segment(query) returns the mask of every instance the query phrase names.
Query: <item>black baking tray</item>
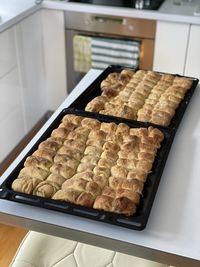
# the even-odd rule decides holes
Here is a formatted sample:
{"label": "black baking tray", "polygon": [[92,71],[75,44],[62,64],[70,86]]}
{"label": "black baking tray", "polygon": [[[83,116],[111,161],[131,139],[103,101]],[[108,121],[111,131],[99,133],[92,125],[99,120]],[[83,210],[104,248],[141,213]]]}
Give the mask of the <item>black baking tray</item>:
{"label": "black baking tray", "polygon": [[[72,108],[76,108],[81,110],[85,110],[86,105],[93,99],[96,97],[101,95],[101,90],[100,85],[103,80],[106,79],[109,74],[115,72],[119,73],[120,72],[127,67],[119,65],[110,65],[89,85],[86,89],[70,106]],[[179,105],[174,116],[171,121],[170,125],[167,127],[172,128],[177,130],[180,123],[183,117],[184,113],[197,86],[199,81],[197,78],[182,76],[178,74],[175,74],[169,73],[175,76],[188,78],[192,80],[192,84],[191,89],[187,91],[184,98]],[[149,125],[156,126],[155,124],[149,123]],[[163,74],[165,74],[162,72],[157,72]],[[137,69],[131,69],[134,70],[139,70]]]}
{"label": "black baking tray", "polygon": [[32,147],[11,173],[8,176],[0,187],[0,198],[12,201],[26,204],[38,207],[61,212],[67,214],[79,216],[106,223],[136,230],[143,230],[145,227],[151,210],[158,187],[162,174],[175,133],[174,129],[167,129],[163,127],[156,127],[163,132],[165,137],[160,149],[158,151],[153,165],[152,172],[149,174],[144,186],[143,195],[139,204],[136,212],[133,216],[127,217],[123,215],[119,215],[109,212],[102,211],[91,208],[87,208],[82,206],[66,202],[35,196],[28,194],[16,192],[11,189],[12,182],[16,179],[20,171],[24,165],[25,159],[35,151],[40,143],[49,137],[53,129],[57,128],[65,114],[73,114],[85,117],[95,118],[102,122],[114,122],[117,124],[124,122],[132,128],[145,127],[149,126],[142,123],[104,115],[72,109],[64,109],[55,119],[44,133]]}

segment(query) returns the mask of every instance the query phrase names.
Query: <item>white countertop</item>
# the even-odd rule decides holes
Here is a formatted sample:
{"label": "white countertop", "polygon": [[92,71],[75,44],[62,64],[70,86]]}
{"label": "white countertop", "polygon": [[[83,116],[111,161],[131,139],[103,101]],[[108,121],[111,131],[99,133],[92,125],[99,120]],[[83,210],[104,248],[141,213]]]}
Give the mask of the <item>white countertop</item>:
{"label": "white countertop", "polygon": [[[146,228],[142,231],[136,231],[91,220],[61,213],[21,204],[5,200],[0,200],[0,223],[12,224],[36,231],[58,236],[110,249],[160,262],[177,266],[186,267],[190,266],[195,267],[200,266],[200,214],[199,210],[200,196],[199,192],[200,184],[200,170],[199,166],[200,154],[200,121],[199,117],[200,109],[200,85],[196,89],[182,121],[180,125],[171,149],[154,202]],[[99,74],[101,72],[91,70],[80,83],[72,92],[20,155],[4,174],[0,181],[3,182],[16,165],[38,139],[60,112],[64,108],[69,106]]]}
{"label": "white countertop", "polygon": [[55,9],[60,10],[68,10],[93,13],[100,14],[120,16],[127,17],[144,18],[148,19],[168,21],[184,23],[200,24],[200,16],[195,16],[194,13],[197,5],[200,4],[199,0],[193,0],[189,3],[184,0],[184,3],[180,5],[173,5],[173,0],[166,0],[159,10],[157,11],[137,10],[129,8],[109,7],[93,5],[72,3],[68,3],[67,1],[51,0],[44,0],[42,4],[38,5],[35,4],[35,0],[0,0],[0,32],[1,32],[13,25],[32,13],[41,8]]}

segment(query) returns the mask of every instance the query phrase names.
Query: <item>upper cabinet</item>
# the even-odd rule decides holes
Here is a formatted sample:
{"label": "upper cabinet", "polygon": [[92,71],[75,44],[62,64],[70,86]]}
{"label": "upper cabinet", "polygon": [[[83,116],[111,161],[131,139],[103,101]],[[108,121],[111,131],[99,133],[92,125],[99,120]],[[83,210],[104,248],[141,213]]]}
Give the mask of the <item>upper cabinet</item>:
{"label": "upper cabinet", "polygon": [[183,75],[184,71],[188,42],[190,25],[188,24],[177,23],[158,21],[157,23],[156,38],[154,54],[153,70],[171,73],[175,73]]}
{"label": "upper cabinet", "polygon": [[180,23],[176,23],[159,21],[157,23],[156,38],[154,54],[154,58],[153,69],[158,71],[165,72],[174,73],[187,76],[195,77],[200,79],[200,60],[199,56],[200,30],[200,25],[196,25]]}
{"label": "upper cabinet", "polygon": [[199,79],[200,79],[200,57],[199,53],[200,35],[200,25],[191,25],[189,42],[188,44],[188,48],[186,60],[185,71],[185,75],[195,77]]}

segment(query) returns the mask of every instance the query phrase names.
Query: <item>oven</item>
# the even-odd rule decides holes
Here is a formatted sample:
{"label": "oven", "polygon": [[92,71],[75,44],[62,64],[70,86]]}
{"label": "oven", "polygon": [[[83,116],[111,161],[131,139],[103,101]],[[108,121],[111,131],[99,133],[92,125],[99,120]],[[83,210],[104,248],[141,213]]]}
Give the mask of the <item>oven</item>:
{"label": "oven", "polygon": [[[108,65],[117,64],[129,67],[138,67],[141,69],[152,69],[153,62],[154,46],[156,26],[156,21],[152,20],[105,15],[92,14],[73,11],[65,11],[66,50],[67,88],[68,94],[72,90],[87,72],[91,68],[102,68],[102,58]],[[100,57],[99,53],[104,50],[105,55]],[[105,52],[104,42],[107,42],[107,47]],[[119,54],[115,53],[120,50]],[[124,51],[124,49],[128,49],[128,51]]]}

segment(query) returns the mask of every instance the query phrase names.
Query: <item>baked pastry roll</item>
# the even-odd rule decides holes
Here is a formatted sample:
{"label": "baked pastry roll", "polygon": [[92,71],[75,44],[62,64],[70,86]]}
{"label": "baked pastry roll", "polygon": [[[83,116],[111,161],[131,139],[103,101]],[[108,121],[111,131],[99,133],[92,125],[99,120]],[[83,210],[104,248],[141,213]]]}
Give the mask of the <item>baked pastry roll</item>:
{"label": "baked pastry roll", "polygon": [[109,177],[110,175],[110,169],[105,167],[96,166],[93,170],[94,174],[97,175],[103,175],[105,177]]}
{"label": "baked pastry roll", "polygon": [[72,178],[67,180],[63,183],[62,188],[63,189],[65,189],[63,190],[70,188],[71,188],[77,191],[85,191],[86,186],[88,182],[88,181],[81,178],[77,179],[78,178],[74,179],[76,178]]}
{"label": "baked pastry roll", "polygon": [[81,122],[81,124],[82,126],[87,128],[91,130],[99,130],[101,126],[101,124],[98,120],[89,118],[84,118]]}
{"label": "baked pastry roll", "polygon": [[69,189],[62,189],[58,191],[53,195],[52,199],[57,200],[64,201],[68,201],[72,203],[76,203],[76,201],[78,197],[81,193],[80,191],[77,191],[71,188],[67,188]]}
{"label": "baked pastry roll", "polygon": [[119,158],[116,163],[117,163],[117,165],[127,169],[128,170],[134,169],[135,168],[137,164],[137,160],[135,159]]}
{"label": "baked pastry roll", "polygon": [[143,152],[139,152],[137,156],[138,158],[138,160],[144,160],[152,162],[154,161],[156,155],[154,154],[156,153]]}
{"label": "baked pastry roll", "polygon": [[49,198],[55,194],[60,188],[60,186],[56,183],[48,181],[43,181],[41,182],[35,187],[33,191],[33,195],[37,195],[37,196]]}
{"label": "baked pastry roll", "polygon": [[109,85],[108,87],[103,87],[102,90],[102,95],[108,97],[108,98],[112,98],[118,95],[119,91],[122,89],[122,85],[120,83],[116,83],[116,84]]}
{"label": "baked pastry roll", "polygon": [[83,117],[72,114],[68,114],[64,116],[62,120],[62,122],[67,122],[67,123],[69,122],[75,125],[75,126],[79,126],[80,125],[83,118]]}
{"label": "baked pastry roll", "polygon": [[64,139],[60,137],[54,137],[50,136],[52,137],[47,138],[47,141],[51,141],[57,143],[60,147],[62,145],[65,139]]}
{"label": "baked pastry roll", "polygon": [[26,167],[22,168],[18,176],[20,179],[20,177],[27,176],[31,178],[36,178],[41,180],[45,180],[49,174],[50,172],[45,170],[38,167],[37,167],[29,166],[31,167]]}
{"label": "baked pastry roll", "polygon": [[136,211],[136,205],[129,199],[125,197],[120,197],[115,199],[114,199],[112,203],[112,212],[113,212],[126,215],[126,216],[130,216],[134,214]]}
{"label": "baked pastry roll", "polygon": [[27,167],[38,167],[47,171],[49,171],[50,167],[52,166],[52,162],[44,158],[39,157],[35,156],[31,155],[33,156],[26,157],[28,158],[25,161],[24,166]]}
{"label": "baked pastry roll", "polygon": [[62,176],[57,174],[51,174],[47,177],[46,181],[52,182],[58,184],[61,188],[62,184],[67,180]]}
{"label": "baked pastry roll", "polygon": [[112,152],[115,153],[116,153],[120,150],[120,146],[117,144],[113,142],[109,141],[108,141],[106,142],[105,142],[103,146],[103,150],[107,150]]}
{"label": "baked pastry roll", "polygon": [[88,182],[87,182],[86,186],[85,191],[91,194],[94,198],[94,199],[99,195],[101,194],[101,187],[94,181],[90,181]]}
{"label": "baked pastry roll", "polygon": [[80,178],[85,180],[90,181],[93,179],[94,173],[91,171],[84,171],[86,172],[81,172],[77,173],[70,178],[73,179],[71,178],[75,179],[80,179]]}
{"label": "baked pastry roll", "polygon": [[[123,180],[121,186],[121,187],[122,189],[131,190],[131,191],[139,193],[141,196],[144,187],[144,183],[141,181],[137,179],[125,179],[127,180]],[[120,186],[118,187],[119,189],[120,187]]]}
{"label": "baked pastry roll", "polygon": [[98,112],[104,109],[106,101],[105,99],[108,99],[104,96],[103,95],[104,99],[100,98],[102,99],[97,98],[97,97],[95,98],[86,105],[85,110],[87,111],[94,112]]}
{"label": "baked pastry roll", "polygon": [[65,155],[73,158],[79,161],[81,160],[83,153],[78,150],[71,148],[73,149],[69,149],[69,147],[65,146],[63,146],[56,152],[61,155]]}
{"label": "baked pastry roll", "polygon": [[89,139],[100,140],[104,140],[105,142],[106,137],[106,133],[104,131],[100,130],[91,130],[89,136],[88,137]]}
{"label": "baked pastry roll", "polygon": [[33,178],[29,176],[24,176],[19,178],[18,178],[14,180],[12,184],[12,188],[14,191],[23,193],[32,194],[32,193],[34,189],[41,181],[41,180],[37,178]]}
{"label": "baked pastry roll", "polygon": [[69,131],[69,132],[74,130],[74,129],[78,126],[69,121],[65,120],[63,121],[62,121],[58,127],[59,128],[64,128]]}
{"label": "baked pastry roll", "polygon": [[86,146],[91,146],[96,147],[102,149],[103,145],[105,141],[100,139],[88,139],[86,143]]}
{"label": "baked pastry roll", "polygon": [[79,172],[92,171],[94,169],[95,165],[96,164],[86,163],[82,163],[82,162],[78,165],[77,170],[77,172]]}
{"label": "baked pastry roll", "polygon": [[115,200],[111,197],[104,195],[99,195],[101,196],[97,196],[97,198],[96,198],[94,203],[93,208],[100,210],[109,211],[107,212],[112,212],[113,210],[113,200]]}
{"label": "baked pastry roll", "polygon": [[109,179],[109,187],[115,190],[119,188],[121,188],[123,181],[123,180],[127,180],[125,179],[119,178],[112,176],[110,176]]}
{"label": "baked pastry roll", "polygon": [[139,193],[132,190],[129,190],[120,188],[116,190],[116,198],[126,198],[130,200],[135,204],[137,204],[135,205],[139,204],[140,200],[140,195]]}
{"label": "baked pastry roll", "polygon": [[118,153],[119,158],[122,159],[135,160],[139,157],[136,155],[138,155],[138,151],[136,149],[136,151],[134,150],[130,152],[128,152],[124,150],[120,150]]}
{"label": "baked pastry roll", "polygon": [[87,146],[85,149],[84,154],[87,155],[93,155],[99,157],[100,157],[101,154],[103,150],[102,148],[91,146]]}
{"label": "baked pastry roll", "polygon": [[143,182],[146,182],[148,174],[146,171],[146,170],[136,168],[135,170],[132,170],[128,172],[127,176],[127,180],[131,180],[136,179]]}
{"label": "baked pastry roll", "polygon": [[134,214],[136,211],[136,206],[132,201],[125,197],[113,199],[114,198],[104,195],[102,195],[97,197],[94,203],[94,208],[106,211],[111,212],[122,214],[129,216]]}
{"label": "baked pastry roll", "polygon": [[64,167],[65,165],[71,167],[72,169],[76,169],[79,163],[79,161],[70,156],[62,154],[59,154],[57,153],[54,158],[54,163],[58,164],[62,164]]}
{"label": "baked pastry roll", "polygon": [[66,179],[69,179],[70,178],[75,174],[76,170],[66,165],[58,164],[55,163],[55,165],[54,163],[50,169],[50,171],[54,174],[58,174],[62,176]]}
{"label": "baked pastry roll", "polygon": [[126,178],[128,171],[126,168],[118,165],[114,165],[111,169],[111,175],[118,178],[126,179]]}
{"label": "baked pastry roll", "polygon": [[99,160],[99,157],[94,155],[86,155],[81,159],[81,163],[89,163],[94,165],[98,165],[97,164]]}
{"label": "baked pastry roll", "polygon": [[145,160],[141,159],[140,161],[139,159],[136,165],[136,168],[139,169],[143,170],[144,172],[149,173],[151,171],[152,167],[152,162]]}
{"label": "baked pastry roll", "polygon": [[76,204],[86,207],[92,208],[93,206],[94,201],[95,199],[91,193],[86,192],[82,192],[78,197],[76,200]]}
{"label": "baked pastry roll", "polygon": [[80,136],[85,137],[87,140],[87,137],[90,131],[89,129],[81,126],[78,127],[72,132],[80,134]]}
{"label": "baked pastry roll", "polygon": [[117,152],[116,154],[114,151],[104,150],[101,155],[102,160],[103,159],[107,159],[116,161],[118,158]]}
{"label": "baked pastry roll", "polygon": [[66,139],[69,133],[69,130],[65,128],[61,127],[58,128],[53,130],[51,134],[52,137],[57,137],[61,138]]}
{"label": "baked pastry roll", "polygon": [[108,184],[108,178],[103,175],[99,174],[101,175],[94,175],[93,177],[93,181],[97,183],[102,190],[105,186],[109,185]]}
{"label": "baked pastry roll", "polygon": [[41,149],[46,149],[56,151],[59,149],[61,145],[54,141],[48,140],[44,140],[46,141],[41,142],[38,148]]}
{"label": "baked pastry roll", "polygon": [[111,122],[112,123],[109,123],[101,122],[100,129],[101,130],[107,133],[114,133],[117,127],[117,125],[116,124]]}
{"label": "baked pastry roll", "polygon": [[100,160],[99,158],[98,165],[100,167],[101,167],[109,169],[114,165],[115,165],[115,161],[111,160],[112,159],[107,159],[101,158]]}
{"label": "baked pastry roll", "polygon": [[56,153],[55,151],[46,149],[39,149],[37,150],[33,153],[33,157],[34,156],[46,159],[51,162],[53,162],[53,159]]}
{"label": "baked pastry roll", "polygon": [[72,139],[68,140],[68,139],[64,142],[64,146],[68,147],[68,149],[72,150],[74,149],[80,151],[78,152],[83,152],[85,149],[85,142],[84,142],[81,140],[74,140]]}

